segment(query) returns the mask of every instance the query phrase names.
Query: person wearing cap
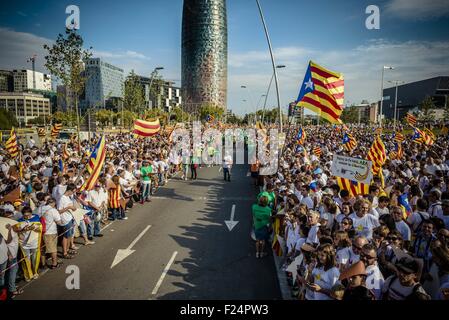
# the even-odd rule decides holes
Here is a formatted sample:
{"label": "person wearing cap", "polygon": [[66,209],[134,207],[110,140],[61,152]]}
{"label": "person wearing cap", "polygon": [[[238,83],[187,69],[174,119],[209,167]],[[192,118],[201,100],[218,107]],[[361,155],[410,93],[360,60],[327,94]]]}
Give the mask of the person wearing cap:
{"label": "person wearing cap", "polygon": [[339,280],[344,281],[348,283],[347,287],[345,288],[344,295],[342,300],[352,301],[375,300],[373,293],[365,286],[367,275],[363,262],[359,261],[348,268],[341,273]]}
{"label": "person wearing cap", "polygon": [[427,294],[418,279],[420,270],[419,264],[417,260],[409,256],[405,256],[399,259],[395,265],[398,271],[397,275],[395,274],[387,278],[382,289],[382,300],[430,300],[431,297]]}

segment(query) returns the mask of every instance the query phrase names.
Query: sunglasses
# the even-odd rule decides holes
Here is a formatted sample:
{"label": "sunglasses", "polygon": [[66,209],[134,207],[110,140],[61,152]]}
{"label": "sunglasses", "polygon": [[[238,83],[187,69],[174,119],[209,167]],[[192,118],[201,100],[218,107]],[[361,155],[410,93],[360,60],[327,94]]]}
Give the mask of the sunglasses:
{"label": "sunglasses", "polygon": [[362,250],[362,247],[358,246],[354,244],[352,244],[352,247],[358,249],[358,250]]}
{"label": "sunglasses", "polygon": [[388,237],[385,239],[392,241],[396,241],[400,239],[397,237]]}
{"label": "sunglasses", "polygon": [[373,257],[369,255],[362,253],[360,254],[360,258],[365,258],[370,260],[377,259],[377,257]]}
{"label": "sunglasses", "polygon": [[344,221],[346,222],[341,222],[342,225],[349,225],[349,222],[348,222]]}

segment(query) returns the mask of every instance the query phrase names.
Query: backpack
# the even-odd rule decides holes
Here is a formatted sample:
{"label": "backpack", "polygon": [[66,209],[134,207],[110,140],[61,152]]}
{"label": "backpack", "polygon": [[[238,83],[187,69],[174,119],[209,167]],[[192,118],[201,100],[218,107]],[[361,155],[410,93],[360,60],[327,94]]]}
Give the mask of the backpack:
{"label": "backpack", "polygon": [[[420,284],[419,282],[414,285],[412,293],[403,300],[431,300],[431,298],[427,293],[419,292],[419,289],[423,288],[422,287],[421,282]],[[388,285],[386,281],[383,285],[387,288],[384,294],[383,300],[387,300],[388,295],[390,288],[394,281],[398,279],[397,275],[393,275],[390,279],[388,283]]]}

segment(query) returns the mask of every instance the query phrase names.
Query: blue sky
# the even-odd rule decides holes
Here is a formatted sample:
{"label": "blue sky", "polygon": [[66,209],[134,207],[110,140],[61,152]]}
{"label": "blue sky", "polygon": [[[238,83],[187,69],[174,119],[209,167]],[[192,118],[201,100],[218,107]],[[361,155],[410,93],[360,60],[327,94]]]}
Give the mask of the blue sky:
{"label": "blue sky", "polygon": [[[374,101],[380,97],[380,71],[383,65],[393,64],[397,69],[386,74],[386,81],[394,79],[408,82],[438,75],[449,75],[449,0],[427,0],[424,6],[420,0],[388,0],[378,1],[348,0],[344,1],[260,0],[269,29],[278,64],[284,64],[288,67],[279,70],[282,103],[285,105],[296,98],[307,64],[310,59],[334,71],[342,72],[346,77],[345,100],[350,103],[357,103],[364,99]],[[77,1],[73,2],[52,0],[43,2],[32,1],[10,2],[3,4],[0,14],[0,69],[26,68],[26,56],[38,53],[38,70],[44,71],[42,44],[51,42],[64,28],[66,16],[65,7],[71,4],[79,5],[81,14],[81,30],[86,46],[92,46],[96,55],[128,71],[133,69],[139,74],[148,75],[155,66],[164,66],[162,73],[166,79],[181,80],[180,69],[182,0]],[[237,113],[252,110],[265,92],[272,73],[266,42],[255,0],[228,0],[228,107]],[[380,30],[366,30],[365,25],[365,7],[375,3],[380,9]],[[274,91],[270,91],[268,102],[270,106],[275,104]],[[240,85],[246,85],[250,90],[241,90]]]}

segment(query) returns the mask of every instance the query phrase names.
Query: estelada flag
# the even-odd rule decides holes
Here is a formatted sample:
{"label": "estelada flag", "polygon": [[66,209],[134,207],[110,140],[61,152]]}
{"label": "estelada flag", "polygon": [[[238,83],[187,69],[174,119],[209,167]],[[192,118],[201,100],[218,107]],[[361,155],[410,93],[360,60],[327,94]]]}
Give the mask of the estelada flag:
{"label": "estelada flag", "polygon": [[157,120],[151,122],[138,119],[137,118],[134,122],[134,128],[133,133],[137,135],[138,136],[147,137],[155,135],[159,132],[161,128],[160,124],[159,119],[155,119]]}

